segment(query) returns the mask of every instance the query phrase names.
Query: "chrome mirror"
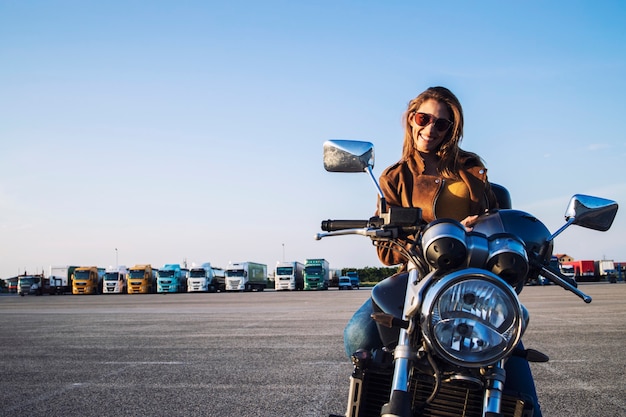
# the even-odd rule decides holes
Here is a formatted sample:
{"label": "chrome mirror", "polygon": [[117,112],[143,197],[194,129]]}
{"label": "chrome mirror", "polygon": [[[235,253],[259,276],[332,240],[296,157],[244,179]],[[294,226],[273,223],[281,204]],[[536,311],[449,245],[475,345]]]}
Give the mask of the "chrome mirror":
{"label": "chrome mirror", "polygon": [[330,172],[366,172],[374,167],[374,147],[372,143],[363,141],[345,140],[333,139],[325,142],[323,146],[323,154],[324,168]]}
{"label": "chrome mirror", "polygon": [[565,219],[570,223],[587,228],[600,231],[605,231],[610,228],[618,210],[618,205],[615,201],[602,198],[584,195],[576,194],[571,199],[565,213]]}

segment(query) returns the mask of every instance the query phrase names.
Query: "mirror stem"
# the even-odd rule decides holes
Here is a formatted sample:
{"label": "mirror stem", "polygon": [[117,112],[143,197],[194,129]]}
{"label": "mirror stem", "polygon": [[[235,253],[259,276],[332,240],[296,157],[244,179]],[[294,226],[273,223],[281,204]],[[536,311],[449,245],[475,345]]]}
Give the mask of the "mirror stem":
{"label": "mirror stem", "polygon": [[565,225],[562,226],[562,227],[552,234],[552,236],[547,240],[548,242],[553,241],[556,236],[557,236],[573,223],[575,221],[575,217],[571,216],[573,217],[569,217]]}
{"label": "mirror stem", "polygon": [[386,201],[379,184],[375,177],[373,173],[372,166],[368,165],[366,169],[369,175],[377,189],[380,199],[380,213],[386,213],[387,211]]}

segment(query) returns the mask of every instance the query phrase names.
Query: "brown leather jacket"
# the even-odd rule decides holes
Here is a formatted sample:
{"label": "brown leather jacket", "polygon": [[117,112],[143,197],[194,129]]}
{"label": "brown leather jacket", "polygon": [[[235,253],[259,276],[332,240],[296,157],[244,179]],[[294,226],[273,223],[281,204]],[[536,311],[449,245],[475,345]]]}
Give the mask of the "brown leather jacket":
{"label": "brown leather jacket", "polygon": [[[413,207],[421,208],[424,221],[429,222],[435,220],[435,205],[443,185],[443,177],[421,174],[424,170],[424,164],[420,157],[406,161],[401,161],[387,168],[380,177],[380,185],[388,206]],[[459,174],[460,179],[466,184],[469,191],[470,203],[470,213],[475,214],[480,214],[490,209],[498,207],[496,198],[487,179],[487,170],[478,158],[467,158],[461,162],[461,168]],[[406,263],[406,259],[397,252],[385,246],[377,246],[378,257],[384,265],[394,265]]]}

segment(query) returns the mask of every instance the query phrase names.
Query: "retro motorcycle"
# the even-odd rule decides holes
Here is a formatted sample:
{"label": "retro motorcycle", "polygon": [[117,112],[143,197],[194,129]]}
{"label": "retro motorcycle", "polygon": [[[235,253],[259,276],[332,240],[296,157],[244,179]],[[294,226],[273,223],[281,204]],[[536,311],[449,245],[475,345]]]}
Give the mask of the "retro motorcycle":
{"label": "retro motorcycle", "polygon": [[422,220],[420,208],[388,207],[374,173],[374,146],[368,141],[330,140],[324,143],[324,168],[330,172],[367,172],[379,193],[379,215],[365,220],[327,220],[322,222],[322,233],[316,234],[316,239],[342,235],[360,235],[370,238],[374,245],[385,245],[402,253],[408,261],[407,272],[384,280],[372,289],[373,314],[384,348],[372,351],[357,351],[352,356],[353,367],[345,417],[476,416],[533,416],[534,402],[520,393],[505,391],[505,363],[513,354],[529,361],[547,361],[548,357],[540,352],[518,346],[530,319],[518,296],[527,282],[541,276],[575,294],[589,304],[592,298],[578,289],[575,283],[550,264],[554,238],[572,224],[604,232],[610,228],[618,209],[616,201],[584,195],[574,195],[567,206],[564,225],[554,233],[550,233],[544,224],[529,213],[512,209],[508,192],[504,187],[492,184],[501,208],[480,216],[476,225],[468,232],[459,222],[449,219],[439,219],[428,224]]}

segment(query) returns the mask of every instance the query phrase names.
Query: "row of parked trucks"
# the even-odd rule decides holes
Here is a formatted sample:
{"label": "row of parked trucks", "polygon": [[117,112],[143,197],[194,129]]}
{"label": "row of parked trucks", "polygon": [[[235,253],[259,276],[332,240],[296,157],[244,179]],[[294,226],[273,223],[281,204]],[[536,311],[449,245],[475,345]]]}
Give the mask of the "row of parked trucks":
{"label": "row of parked trucks", "polygon": [[[183,267],[179,264],[166,264],[160,269],[154,268],[149,264],[139,264],[132,267],[119,266],[106,269],[93,266],[51,266],[49,275],[25,273],[17,277],[17,291],[20,295],[33,294],[63,294],[67,293],[78,294],[136,294],[190,292],[212,292],[234,290],[255,290],[262,291],[268,284],[266,265],[250,262],[229,264],[227,269],[213,267],[208,261],[199,265],[194,265],[190,268]],[[225,288],[228,281],[229,287]]]}
{"label": "row of parked trucks", "polygon": [[27,294],[41,295],[45,293],[50,294],[62,294],[70,292],[73,294],[95,294],[103,292],[103,278],[105,274],[105,269],[94,266],[64,266],[62,267],[51,267],[49,276],[47,277],[43,274],[29,274],[25,273],[17,277],[17,293],[23,296]]}
{"label": "row of parked trucks", "polygon": [[339,276],[339,271],[331,270],[328,260],[321,258],[306,259],[304,264],[296,261],[288,262],[278,262],[275,271],[275,290],[279,291],[284,290],[326,290],[329,288],[331,279],[334,275]]}
{"label": "row of parked trucks", "polygon": [[612,260],[573,260],[571,261],[564,261],[560,263],[560,269],[563,274],[572,278],[579,282],[597,282],[602,280],[606,280],[610,282],[616,282],[618,278],[623,272],[622,265],[618,264]]}
{"label": "row of parked trucks", "polygon": [[[226,269],[213,267],[209,261],[189,268],[182,267],[178,264],[166,264],[160,269],[153,268],[150,264],[140,264],[129,268],[125,266],[111,267],[107,269],[90,266],[51,266],[48,278],[42,274],[25,274],[18,276],[17,291],[20,295],[33,294],[105,294],[124,293],[133,294],[187,292],[249,291],[262,291],[268,286],[267,265],[253,262],[230,263]],[[274,287],[276,291],[289,290],[328,290],[331,278],[338,278],[340,271],[330,269],[328,260],[321,258],[306,259],[305,263],[294,261],[277,263],[274,276]],[[610,282],[626,279],[626,264],[610,260],[573,260],[560,262],[559,267],[562,273],[578,282],[606,280]],[[358,288],[358,276],[351,279],[351,285]]]}
{"label": "row of parked trucks", "polygon": [[[148,264],[139,264],[129,268],[125,266],[110,267],[106,269],[93,266],[51,266],[48,278],[41,274],[31,275],[25,274],[18,277],[18,293],[22,295],[29,294],[61,294],[65,293],[80,294],[137,294],[191,292],[246,291],[263,291],[268,285],[267,265],[250,261],[244,262],[230,263],[226,269],[213,267],[209,261],[189,268],[183,267],[179,264],[166,264],[161,268],[157,269]],[[328,260],[321,258],[311,258],[302,263],[295,261],[278,263],[274,272],[274,289],[279,290],[328,290],[333,274],[338,275],[339,271],[330,270]]]}

